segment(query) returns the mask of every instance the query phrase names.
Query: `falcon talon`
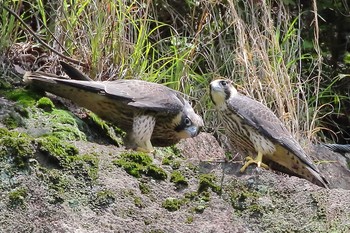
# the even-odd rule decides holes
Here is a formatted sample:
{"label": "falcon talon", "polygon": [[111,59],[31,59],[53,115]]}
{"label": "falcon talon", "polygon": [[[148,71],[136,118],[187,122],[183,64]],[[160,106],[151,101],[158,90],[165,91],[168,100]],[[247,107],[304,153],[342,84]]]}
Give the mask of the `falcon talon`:
{"label": "falcon talon", "polygon": [[179,92],[160,84],[139,80],[133,80],[93,81],[77,70],[73,67],[66,63],[61,62],[62,67],[71,79],[65,79],[59,76],[42,72],[26,72],[24,75],[24,82],[38,89],[43,90],[64,98],[71,100],[80,106],[89,109],[101,118],[113,124],[125,132],[124,144],[127,149],[129,148],[149,152],[154,150],[152,146],[161,147],[166,147],[178,143],[181,139],[195,137],[204,125],[203,120],[199,115],[195,113],[188,101],[184,99],[183,94]]}
{"label": "falcon talon", "polygon": [[304,178],[322,187],[328,188],[328,182],[320,173],[318,169],[286,127],[270,109],[261,103],[237,92],[233,85],[231,80],[225,79],[218,79],[210,82],[210,95],[211,99],[219,113],[219,116],[225,128],[226,136],[230,139],[230,143],[236,146],[243,152],[247,154],[253,154],[258,153],[258,156],[254,159],[247,157],[248,160],[239,171],[243,172],[250,164],[255,163],[261,167],[269,167],[262,162],[272,162],[278,164],[282,172],[292,175]]}

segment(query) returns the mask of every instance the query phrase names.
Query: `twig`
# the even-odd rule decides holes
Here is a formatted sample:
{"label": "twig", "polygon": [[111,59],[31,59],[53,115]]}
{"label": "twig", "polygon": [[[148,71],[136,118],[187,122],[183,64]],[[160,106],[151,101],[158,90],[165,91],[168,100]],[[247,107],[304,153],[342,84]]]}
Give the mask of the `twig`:
{"label": "twig", "polygon": [[53,48],[48,44],[44,41],[38,36],[36,34],[21,18],[21,17],[17,15],[14,11],[9,8],[2,3],[1,6],[5,9],[17,19],[20,21],[25,28],[34,38],[38,40],[39,44],[40,43],[52,52],[65,59],[75,64],[82,66],[86,68],[88,67],[88,64],[82,62],[74,59],[65,55]]}

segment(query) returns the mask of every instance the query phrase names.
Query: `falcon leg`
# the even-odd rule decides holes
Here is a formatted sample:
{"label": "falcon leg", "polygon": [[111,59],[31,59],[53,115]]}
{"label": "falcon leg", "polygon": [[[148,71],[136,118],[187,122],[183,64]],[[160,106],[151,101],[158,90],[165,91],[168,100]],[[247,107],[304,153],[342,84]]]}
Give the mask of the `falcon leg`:
{"label": "falcon leg", "polygon": [[246,161],[245,163],[240,170],[241,173],[243,173],[249,165],[253,164],[257,164],[258,167],[262,167],[266,169],[269,169],[268,165],[267,165],[263,163],[262,164],[262,159],[263,155],[262,152],[259,151],[257,157],[254,159],[251,157],[250,156],[246,157]]}
{"label": "falcon leg", "polygon": [[139,151],[148,152],[153,152],[154,150],[150,140],[152,135],[155,124],[155,118],[152,116],[139,114],[134,117],[133,122],[133,127],[131,135],[131,139],[135,145],[135,149]]}

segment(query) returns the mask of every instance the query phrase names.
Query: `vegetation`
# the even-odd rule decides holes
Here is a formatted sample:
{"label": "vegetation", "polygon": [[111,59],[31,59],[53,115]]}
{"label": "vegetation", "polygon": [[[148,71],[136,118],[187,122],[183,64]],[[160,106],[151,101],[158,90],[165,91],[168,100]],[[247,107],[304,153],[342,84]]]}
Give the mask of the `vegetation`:
{"label": "vegetation", "polygon": [[19,188],[14,190],[10,192],[8,196],[9,198],[9,203],[11,207],[24,207],[25,205],[25,199],[27,196],[27,189],[22,187]]}
{"label": "vegetation", "polygon": [[57,70],[57,61],[51,62],[41,56],[45,53],[54,54],[42,44],[46,43],[64,56],[69,57],[71,62],[80,64],[82,69],[95,79],[124,78],[142,78],[150,81],[163,83],[173,88],[184,92],[195,100],[197,111],[201,112],[207,123],[206,127],[218,130],[215,116],[211,110],[211,104],[206,90],[211,79],[222,75],[234,80],[240,91],[259,100],[272,108],[296,136],[311,139],[333,140],[341,142],[347,142],[350,122],[347,112],[350,103],[347,97],[350,54],[346,36],[349,31],[348,5],[343,1],[268,1],[234,1],[218,2],[193,0],[180,4],[176,1],[99,1],[98,3],[88,0],[73,2],[64,0],[45,4],[41,0],[34,3],[19,1],[8,1],[3,4],[18,14],[23,20],[41,39],[40,43],[27,42],[38,40],[33,35],[22,30],[24,26],[4,8],[0,9],[2,40],[0,44],[0,50],[11,62],[26,61],[19,64],[25,68],[35,69],[45,65],[47,70],[52,72]]}
{"label": "vegetation", "polygon": [[121,158],[114,161],[112,162],[116,165],[121,167],[129,174],[135,177],[140,178],[142,174],[149,176],[157,180],[165,180],[167,177],[167,173],[160,167],[153,164],[152,165],[153,160],[152,159],[148,154],[141,152],[126,152],[121,154]]}
{"label": "vegetation", "polygon": [[175,171],[171,174],[170,181],[173,182],[176,186],[177,187],[184,187],[188,186],[188,182],[183,174],[182,175],[179,171]]}
{"label": "vegetation", "polygon": [[162,203],[162,207],[170,211],[175,211],[180,209],[180,208],[184,203],[183,199],[169,198],[168,198]]}
{"label": "vegetation", "polygon": [[208,190],[210,187],[212,191],[218,194],[222,193],[221,192],[221,188],[219,185],[215,184],[216,180],[216,178],[214,174],[201,174],[199,178],[199,183],[198,192],[201,192],[208,191]]}

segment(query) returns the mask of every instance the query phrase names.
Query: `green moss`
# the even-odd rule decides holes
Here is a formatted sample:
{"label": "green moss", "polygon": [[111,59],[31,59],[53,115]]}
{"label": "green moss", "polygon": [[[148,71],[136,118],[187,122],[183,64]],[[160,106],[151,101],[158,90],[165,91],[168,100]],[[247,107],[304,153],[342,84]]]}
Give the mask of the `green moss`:
{"label": "green moss", "polygon": [[3,156],[9,157],[15,165],[19,168],[26,168],[28,164],[29,158],[34,157],[35,149],[33,145],[33,139],[27,135],[23,133],[13,132],[9,131],[6,129],[0,129],[0,157]]}
{"label": "green moss", "polygon": [[146,172],[145,174],[152,177],[153,178],[157,180],[163,180],[167,179],[167,173],[161,168],[153,164],[146,166]]}
{"label": "green moss", "polygon": [[55,169],[53,169],[48,171],[48,183],[50,188],[60,193],[64,193],[69,188],[71,180],[66,177],[68,176],[62,175],[62,173]]}
{"label": "green moss", "polygon": [[172,156],[167,156],[162,159],[162,164],[165,165],[170,165],[172,161]]}
{"label": "green moss", "polygon": [[175,156],[176,155],[178,157],[182,156],[181,155],[181,150],[179,148],[178,149],[176,145],[171,146],[172,149]]}
{"label": "green moss", "polygon": [[121,154],[121,158],[112,162],[114,164],[123,168],[129,174],[138,178],[143,174],[151,177],[158,180],[163,180],[167,178],[167,175],[165,171],[161,168],[151,163],[153,162],[153,161],[151,157],[145,153],[141,152],[126,152]]}
{"label": "green moss", "polygon": [[69,169],[74,176],[79,179],[84,181],[85,182],[93,182],[97,180],[98,176],[98,167],[99,161],[97,156],[93,154],[84,154],[86,155],[69,156],[67,157],[66,162],[64,165],[65,168]]}
{"label": "green moss", "polygon": [[58,109],[53,109],[52,112],[48,113],[45,114],[52,127],[52,131],[51,135],[56,137],[60,139],[72,141],[73,140],[86,140],[86,138],[85,134],[80,131],[79,128],[78,123],[76,123],[80,120],[78,119],[71,113],[67,111]]}
{"label": "green moss", "polygon": [[[96,129],[107,136],[110,140],[118,146],[122,144],[123,143],[121,137],[122,139],[125,135],[125,132],[118,128],[112,125],[111,127],[110,125],[95,114],[92,112],[88,112],[89,119],[90,119]],[[116,136],[119,135],[119,137]]]}
{"label": "green moss", "polygon": [[189,201],[193,202],[194,208],[193,206],[192,211],[197,213],[201,213],[208,207],[208,203],[210,200],[210,192],[206,191],[204,191],[199,193],[197,192],[193,192],[185,193],[185,199]]}
{"label": "green moss", "polygon": [[[60,139],[68,141],[81,140],[86,140],[86,135],[79,129],[84,127],[85,123],[81,120],[68,111],[57,109],[54,108],[51,112],[45,112],[36,110],[32,115],[31,122],[37,130],[34,130],[39,132],[38,135],[43,136],[53,136]],[[42,130],[39,129],[42,128]]]}
{"label": "green moss", "polygon": [[233,158],[233,154],[229,152],[225,152],[225,157],[227,161],[231,161]]}
{"label": "green moss", "polygon": [[20,206],[22,207],[25,206],[25,199],[27,196],[27,189],[22,187],[23,188],[17,188],[17,189],[10,192],[8,196],[9,198],[9,203],[11,207],[15,207]]}
{"label": "green moss", "polygon": [[[5,116],[2,120],[2,123],[9,129],[14,129],[24,125],[23,117],[27,117],[29,116],[29,112],[23,107],[19,106],[16,106],[12,109],[11,107],[11,111],[7,114]],[[1,105],[0,107],[1,109]]]}
{"label": "green moss", "polygon": [[46,182],[48,185],[50,189],[51,199],[48,201],[52,204],[62,203],[65,201],[67,193],[71,190],[73,180],[65,174],[63,174],[60,170],[52,169],[51,169],[46,171],[47,177]]}
{"label": "green moss", "polygon": [[208,207],[207,204],[203,203],[200,203],[202,204],[197,204],[199,205],[195,206],[194,211],[197,213],[203,213],[206,208]]}
{"label": "green moss", "polygon": [[4,93],[5,96],[9,99],[15,101],[20,104],[24,106],[29,107],[34,106],[36,102],[40,97],[41,96],[32,91],[21,88],[17,88],[19,89],[12,89],[5,92]]}
{"label": "green moss", "polygon": [[47,136],[39,139],[39,150],[53,163],[55,163],[61,167],[66,169],[70,171],[77,179],[82,179],[86,182],[90,182],[95,181],[98,177],[98,172],[99,160],[97,154],[86,154],[80,155],[77,148],[71,144],[63,141],[55,137],[51,136]]}
{"label": "green moss", "polygon": [[177,160],[176,159],[174,155],[168,155],[170,156],[165,156],[162,161],[162,164],[165,165],[170,165],[174,170],[179,169],[180,165],[181,165],[179,161]]}
{"label": "green moss", "polygon": [[150,188],[148,184],[143,182],[142,182],[140,183],[139,184],[139,188],[142,194],[149,194],[150,192]]}
{"label": "green moss", "polygon": [[198,171],[198,168],[200,168],[192,163],[187,163],[186,166],[186,168],[194,172],[195,173],[199,172]]}
{"label": "green moss", "polygon": [[10,134],[9,130],[5,128],[0,128],[0,138],[1,138]]}
{"label": "green moss", "polygon": [[188,186],[188,183],[185,177],[178,171],[174,171],[171,175],[170,180],[172,182],[178,187],[184,186]]}
{"label": "green moss", "polygon": [[123,160],[129,162],[134,162],[139,164],[142,165],[146,166],[152,164],[153,160],[147,153],[139,152],[125,152],[120,155]]}
{"label": "green moss", "polygon": [[177,145],[173,145],[173,146],[158,148],[157,150],[157,154],[164,158],[163,159],[162,164],[167,165],[171,165],[175,162],[173,161],[178,161],[179,159],[183,159],[183,157],[180,150],[175,146]]}
{"label": "green moss", "polygon": [[65,164],[70,162],[70,157],[78,155],[78,149],[74,146],[68,143],[63,141],[56,137],[52,136],[44,136],[46,137],[42,137],[38,140],[39,144],[39,150],[54,159],[58,161],[61,166],[64,166]]}
{"label": "green moss", "polygon": [[112,190],[103,190],[96,193],[96,197],[92,200],[92,204],[97,207],[106,207],[114,203],[116,198],[114,192],[110,191]]}
{"label": "green moss", "polygon": [[216,180],[216,178],[214,174],[201,174],[199,178],[199,184],[198,191],[199,193],[205,191],[207,191],[210,187],[212,191],[218,194],[222,193],[221,192],[221,188],[220,186],[215,184]]}
{"label": "green moss", "polygon": [[191,200],[195,199],[198,195],[198,192],[188,192],[190,193],[185,193],[184,197],[185,195],[185,198],[187,198]]}
{"label": "green moss", "polygon": [[227,191],[228,195],[229,194],[232,207],[236,210],[235,213],[239,214],[243,212],[247,213],[248,214],[253,217],[261,217],[265,211],[263,207],[257,203],[259,203],[259,200],[258,200],[261,196],[262,194],[254,188],[253,189],[248,185],[241,183],[237,182],[233,182],[229,185],[229,189]]}
{"label": "green moss", "polygon": [[141,208],[145,207],[144,203],[142,201],[141,197],[136,196],[135,198],[134,196],[134,202],[135,206]]}
{"label": "green moss", "polygon": [[17,119],[11,115],[9,115],[3,119],[2,122],[8,129],[13,129],[17,128],[19,124],[18,119]]}
{"label": "green moss", "polygon": [[38,100],[36,105],[37,107],[42,109],[47,112],[51,112],[55,107],[55,105],[53,103],[50,99],[46,97],[43,97]]}
{"label": "green moss", "polygon": [[206,191],[202,192],[200,194],[200,200],[203,202],[209,202],[210,200],[210,196],[211,198],[210,192]]}
{"label": "green moss", "polygon": [[184,203],[185,202],[181,199],[172,198],[168,198],[162,203],[162,207],[168,210],[169,211],[175,211],[180,209],[180,208]]}
{"label": "green moss", "polygon": [[194,219],[193,215],[191,215],[187,217],[185,222],[186,224],[190,224],[193,223]]}
{"label": "green moss", "polygon": [[113,165],[114,164],[121,167],[129,174],[137,178],[140,178],[142,173],[143,173],[144,166],[141,165],[133,162],[126,162],[122,160],[115,160],[117,161],[113,161]]}

